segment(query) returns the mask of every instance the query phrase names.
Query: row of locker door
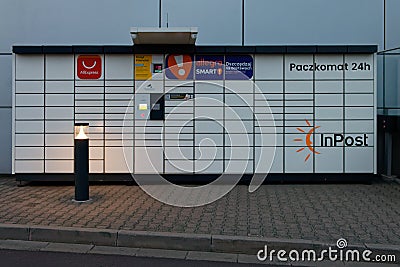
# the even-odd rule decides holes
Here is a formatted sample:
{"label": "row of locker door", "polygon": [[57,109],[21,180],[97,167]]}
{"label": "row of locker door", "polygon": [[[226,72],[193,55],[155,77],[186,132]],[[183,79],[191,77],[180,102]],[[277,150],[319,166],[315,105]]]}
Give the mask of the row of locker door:
{"label": "row of locker door", "polygon": [[[131,172],[140,173],[188,173],[196,172],[207,173],[219,173],[223,172],[224,164],[223,155],[223,148],[202,148],[202,150],[193,151],[193,148],[188,148],[168,147],[164,149],[159,147],[139,147],[135,148],[131,147],[117,147],[97,148],[90,148],[92,153],[89,161],[90,173],[127,173]],[[43,152],[44,149],[39,147],[18,147],[15,149],[16,159],[14,163],[15,173],[74,173],[73,148],[58,148],[59,152],[64,153],[56,156],[52,156],[50,148],[46,148],[46,152]],[[226,153],[246,154],[239,151],[232,152],[232,150],[242,150],[247,152],[249,160],[244,156],[234,162],[239,163],[249,165],[247,168],[248,173],[252,171],[253,154],[252,149],[246,148],[233,148],[225,149]],[[179,149],[182,149],[182,156],[176,156]],[[43,159],[45,153],[49,158]],[[191,150],[191,155],[188,155],[188,150]],[[194,154],[197,154],[194,158],[190,156]],[[189,159],[184,159],[187,155]]]}
{"label": "row of locker door", "polygon": [[[270,172],[275,173],[339,173],[343,172],[352,173],[374,173],[374,155],[375,151],[373,147],[330,147],[318,148],[319,155],[313,155],[305,162],[307,153],[296,153],[298,147],[275,148],[267,147],[258,147],[250,151],[249,160],[244,156],[240,159],[233,160],[221,159],[216,154],[216,158],[197,157],[193,160],[184,160],[180,158],[165,158],[169,152],[159,147],[124,147],[109,147],[104,150],[105,159],[90,159],[90,173],[127,173],[131,171],[138,173],[219,173],[226,171],[252,173],[254,169],[258,173],[267,173],[271,157],[275,154]],[[14,162],[14,173],[73,173],[73,160],[69,159],[59,160],[19,159]],[[247,151],[245,147],[243,156]],[[230,163],[231,168],[227,169]]]}

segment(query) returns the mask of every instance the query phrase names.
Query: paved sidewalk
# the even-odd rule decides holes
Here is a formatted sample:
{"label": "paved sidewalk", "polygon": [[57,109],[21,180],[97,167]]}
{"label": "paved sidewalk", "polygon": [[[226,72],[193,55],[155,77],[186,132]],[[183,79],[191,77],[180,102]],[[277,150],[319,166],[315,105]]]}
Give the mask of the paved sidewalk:
{"label": "paved sidewalk", "polygon": [[287,185],[264,185],[254,193],[248,193],[248,186],[239,186],[217,202],[199,208],[179,208],[166,205],[151,198],[137,186],[115,185],[94,185],[90,187],[92,203],[79,204],[71,202],[75,188],[71,185],[30,185],[17,188],[17,182],[11,178],[0,178],[0,223],[108,229],[143,231],[224,235],[237,236],[258,236],[270,238],[303,239],[333,243],[338,239],[343,237],[351,244],[367,243],[400,245],[400,183],[377,180],[370,185],[356,184]]}
{"label": "paved sidewalk", "polygon": [[[4,260],[11,262],[15,265],[15,259],[10,260],[10,254],[17,258],[29,259],[27,266],[39,261],[43,265],[54,266],[54,260],[58,265],[73,266],[98,266],[99,263],[102,266],[118,266],[122,263],[122,265],[133,266],[138,265],[145,266],[164,266],[172,260],[179,260],[179,262],[174,262],[173,266],[231,266],[237,263],[241,266],[297,266],[302,267],[306,266],[325,267],[374,267],[378,266],[391,267],[395,267],[400,266],[393,262],[389,262],[378,264],[373,262],[335,261],[324,260],[315,262],[311,261],[279,261],[275,256],[272,260],[268,259],[262,261],[258,260],[257,256],[244,254],[207,252],[201,251],[155,249],[141,248],[100,246],[89,244],[71,244],[31,241],[9,240],[0,240],[0,257]],[[49,263],[49,259],[45,260],[49,255],[48,253],[54,253],[51,258],[53,261],[51,265],[45,263]],[[65,252],[73,261],[65,264]],[[93,263],[93,255],[97,255],[103,258],[97,259],[97,265]],[[18,260],[18,266],[23,265]],[[160,261],[153,261],[156,257]],[[72,262],[78,262],[77,258],[79,258],[79,264]]]}

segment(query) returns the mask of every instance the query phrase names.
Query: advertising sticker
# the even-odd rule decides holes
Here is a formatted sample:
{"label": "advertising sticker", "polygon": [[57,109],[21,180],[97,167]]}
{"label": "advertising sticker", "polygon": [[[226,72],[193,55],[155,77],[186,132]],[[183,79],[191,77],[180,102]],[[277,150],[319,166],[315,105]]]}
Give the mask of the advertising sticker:
{"label": "advertising sticker", "polygon": [[102,60],[100,56],[98,55],[79,55],[77,59],[77,75],[79,79],[99,79],[102,75]]}
{"label": "advertising sticker", "polygon": [[240,80],[251,79],[253,76],[253,60],[252,56],[248,55],[233,55],[231,56],[226,56],[225,69],[225,79],[228,80]]}
{"label": "advertising sticker", "polygon": [[152,60],[152,56],[150,55],[136,55],[135,58],[135,79],[138,80],[146,80],[151,78],[152,76],[151,68]]}
{"label": "advertising sticker", "polygon": [[224,56],[220,55],[196,55],[195,68],[196,79],[199,80],[222,80],[224,76]]}
{"label": "advertising sticker", "polygon": [[175,79],[182,80],[193,79],[193,57],[190,55],[185,55],[171,54],[167,56],[166,61],[166,77],[169,79]]}

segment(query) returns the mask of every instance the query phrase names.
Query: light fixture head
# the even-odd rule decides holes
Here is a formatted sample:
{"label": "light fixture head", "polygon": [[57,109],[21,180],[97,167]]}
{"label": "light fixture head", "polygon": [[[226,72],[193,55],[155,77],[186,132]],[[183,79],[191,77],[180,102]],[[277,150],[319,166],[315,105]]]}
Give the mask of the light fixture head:
{"label": "light fixture head", "polygon": [[89,139],[88,135],[89,133],[89,123],[75,123],[74,128],[74,138],[77,139]]}

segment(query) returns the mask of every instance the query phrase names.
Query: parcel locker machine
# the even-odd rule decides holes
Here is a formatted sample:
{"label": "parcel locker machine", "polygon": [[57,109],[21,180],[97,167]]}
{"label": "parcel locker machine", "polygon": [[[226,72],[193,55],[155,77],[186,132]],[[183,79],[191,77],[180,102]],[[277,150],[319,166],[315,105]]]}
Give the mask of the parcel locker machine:
{"label": "parcel locker machine", "polygon": [[[90,124],[90,177],[103,180],[124,179],[131,180],[131,173],[158,173],[182,178],[185,182],[204,181],[196,175],[216,175],[227,172],[249,174],[268,172],[283,179],[290,177],[313,179],[346,179],[376,174],[376,46],[253,46],[137,45],[133,46],[62,46],[13,46],[13,172],[19,180],[73,179],[73,124],[84,122]],[[270,164],[264,156],[272,153],[273,157]],[[244,128],[246,135],[241,135]]]}

